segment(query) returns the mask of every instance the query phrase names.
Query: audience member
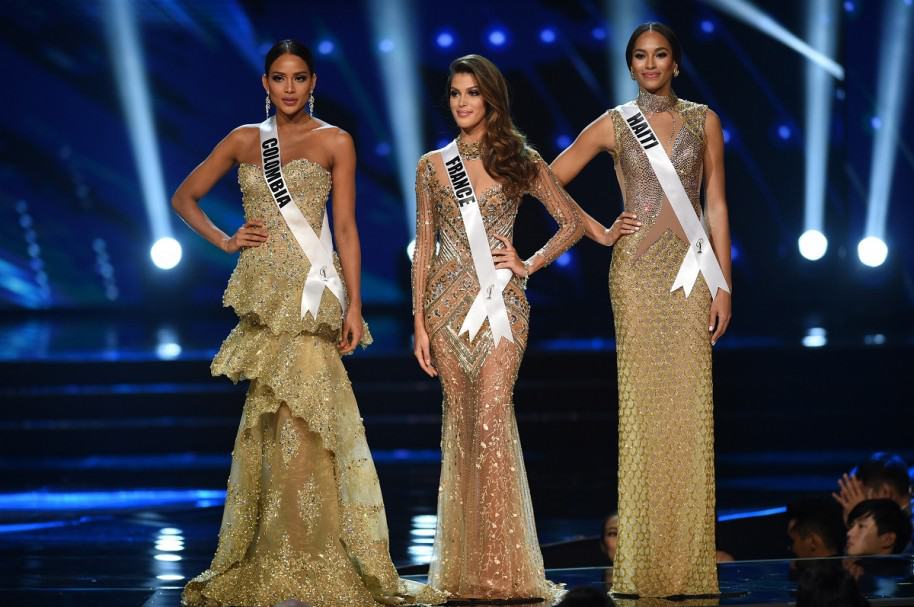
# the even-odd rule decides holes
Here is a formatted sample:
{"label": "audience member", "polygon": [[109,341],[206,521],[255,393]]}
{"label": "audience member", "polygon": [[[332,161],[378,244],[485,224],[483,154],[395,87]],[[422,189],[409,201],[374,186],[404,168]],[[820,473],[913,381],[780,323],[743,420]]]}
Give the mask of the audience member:
{"label": "audience member", "polygon": [[788,506],[787,512],[788,524],[787,530],[790,550],[796,558],[817,558],[841,555],[844,549],[846,534],[846,528],[840,506],[826,497],[802,500]]}
{"label": "audience member", "polygon": [[862,501],[854,507],[848,515],[847,552],[848,556],[864,556],[902,553],[911,540],[912,526],[910,518],[895,501],[888,499],[873,499]]}

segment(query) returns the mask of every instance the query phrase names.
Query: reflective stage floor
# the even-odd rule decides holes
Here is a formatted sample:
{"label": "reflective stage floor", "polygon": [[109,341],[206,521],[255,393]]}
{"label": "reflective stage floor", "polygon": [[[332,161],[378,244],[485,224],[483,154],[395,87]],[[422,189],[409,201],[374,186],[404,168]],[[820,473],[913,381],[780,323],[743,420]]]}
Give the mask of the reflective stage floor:
{"label": "reflective stage floor", "polygon": [[[61,605],[110,607],[177,605],[182,583],[206,568],[214,552],[231,450],[245,389],[208,376],[208,360],[231,323],[200,321],[172,327],[112,319],[0,322],[0,606]],[[830,494],[839,476],[874,450],[896,450],[911,463],[909,376],[914,340],[910,332],[847,336],[796,335],[777,339],[733,335],[715,354],[715,415],[718,545],[738,560],[720,565],[722,597],[708,605],[787,605],[795,585],[787,550],[785,504],[802,497]],[[515,393],[515,405],[544,561],[553,581],[605,590],[608,562],[597,546],[602,520],[614,507],[616,443],[614,344],[606,339],[554,336],[530,343]],[[384,492],[393,558],[404,575],[420,575],[431,551],[439,469],[440,386],[419,373],[401,329],[372,325],[380,345],[346,360]],[[905,559],[854,568],[874,605],[914,605],[911,582],[912,563]]]}
{"label": "reflective stage floor", "polygon": [[[177,606],[184,580],[207,568],[215,545],[214,531],[221,515],[221,507],[181,504],[175,492],[175,506],[155,508],[142,507],[125,511],[100,510],[74,517],[74,512],[59,512],[56,520],[31,523],[7,523],[0,527],[0,555],[5,565],[0,571],[0,605],[25,607],[38,606],[152,607]],[[852,567],[838,559],[794,561],[777,559],[733,562],[718,565],[722,597],[706,601],[690,600],[687,605],[791,605],[798,567],[848,567],[874,605],[914,605],[914,591],[911,556],[860,560]],[[571,589],[590,588],[601,593],[607,591],[612,569],[602,567],[549,568],[547,576]],[[616,605],[653,607],[683,602],[646,600],[616,600]],[[205,496],[190,495],[186,498],[200,498],[197,503],[205,504]],[[22,519],[34,517],[23,513]],[[423,576],[409,576],[421,581]]]}

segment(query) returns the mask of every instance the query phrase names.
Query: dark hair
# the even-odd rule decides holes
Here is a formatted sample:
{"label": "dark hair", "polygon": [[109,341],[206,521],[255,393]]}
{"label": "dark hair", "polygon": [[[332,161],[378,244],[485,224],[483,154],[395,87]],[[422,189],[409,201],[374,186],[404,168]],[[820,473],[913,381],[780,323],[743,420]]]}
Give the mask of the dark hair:
{"label": "dark hair", "polygon": [[869,603],[860,590],[855,580],[843,567],[840,562],[829,560],[798,561],[796,565],[798,572],[798,581],[796,593],[796,607],[868,607]]}
{"label": "dark hair", "polygon": [[837,555],[842,553],[846,538],[846,529],[841,508],[832,498],[812,498],[790,504],[787,509],[787,520],[793,522],[793,529],[799,536],[804,538],[814,533],[820,537],[829,551]]}
{"label": "dark hair", "polygon": [[900,496],[911,496],[911,481],[909,476],[906,462],[898,455],[886,452],[877,452],[870,456],[867,460],[856,467],[853,473],[867,488],[876,489],[882,486],[888,486]]}
{"label": "dark hair", "polygon": [[516,192],[524,192],[531,186],[537,174],[537,169],[526,143],[526,138],[515,126],[510,114],[509,94],[506,80],[500,71],[491,61],[477,54],[470,54],[454,60],[450,65],[446,91],[449,96],[453,77],[459,73],[472,74],[475,78],[486,107],[486,130],[481,142],[482,163],[487,173],[494,178],[504,180],[506,189]]}
{"label": "dark hair", "polygon": [[897,554],[902,552],[910,541],[912,534],[912,523],[909,517],[896,502],[890,499],[872,499],[862,501],[853,508],[847,518],[847,526],[852,526],[856,520],[865,517],[872,516],[879,536],[890,532],[895,534],[895,542],[891,553]]}
{"label": "dark hair", "polygon": [[656,32],[666,38],[670,46],[674,62],[680,65],[682,54],[682,48],[674,31],[668,26],[662,23],[656,22],[648,22],[640,25],[634,30],[628,42],[625,52],[626,64],[631,67],[635,45],[638,38],[644,33],[650,31]]}
{"label": "dark hair", "polygon": [[313,58],[311,51],[305,45],[295,40],[289,39],[285,39],[276,43],[266,54],[264,66],[264,74],[269,74],[272,64],[281,56],[285,54],[292,54],[301,58],[307,65],[312,74],[315,72]]}

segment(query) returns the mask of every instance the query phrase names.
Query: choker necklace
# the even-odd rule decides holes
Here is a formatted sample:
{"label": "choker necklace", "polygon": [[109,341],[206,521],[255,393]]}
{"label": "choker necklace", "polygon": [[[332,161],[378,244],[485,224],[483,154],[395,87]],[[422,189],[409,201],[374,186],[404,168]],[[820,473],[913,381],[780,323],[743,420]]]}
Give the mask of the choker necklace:
{"label": "choker necklace", "polygon": [[639,89],[639,93],[637,99],[637,104],[642,111],[647,112],[655,113],[671,111],[675,109],[678,99],[674,92],[667,96],[655,95],[643,89]]}
{"label": "choker necklace", "polygon": [[463,141],[461,137],[457,137],[457,145],[460,156],[467,160],[475,160],[481,158],[481,144],[478,140],[474,142],[467,143]]}

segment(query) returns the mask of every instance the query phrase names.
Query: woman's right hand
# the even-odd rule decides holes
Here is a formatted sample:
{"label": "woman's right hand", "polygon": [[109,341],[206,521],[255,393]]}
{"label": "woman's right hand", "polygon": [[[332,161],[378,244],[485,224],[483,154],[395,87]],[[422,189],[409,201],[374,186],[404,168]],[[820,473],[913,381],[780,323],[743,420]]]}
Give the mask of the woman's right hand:
{"label": "woman's right hand", "polygon": [[257,219],[252,219],[244,224],[236,231],[234,235],[224,240],[222,248],[226,253],[234,253],[243,248],[249,248],[256,247],[266,242],[268,235],[263,220]]}
{"label": "woman's right hand", "polygon": [[425,373],[431,377],[437,377],[438,373],[431,361],[430,350],[430,341],[427,333],[424,327],[416,326],[414,336],[414,354],[420,366]]}
{"label": "woman's right hand", "polygon": [[612,246],[622,237],[637,232],[643,224],[637,220],[637,215],[632,212],[624,211],[619,215],[610,228],[606,229],[601,243],[607,246]]}

